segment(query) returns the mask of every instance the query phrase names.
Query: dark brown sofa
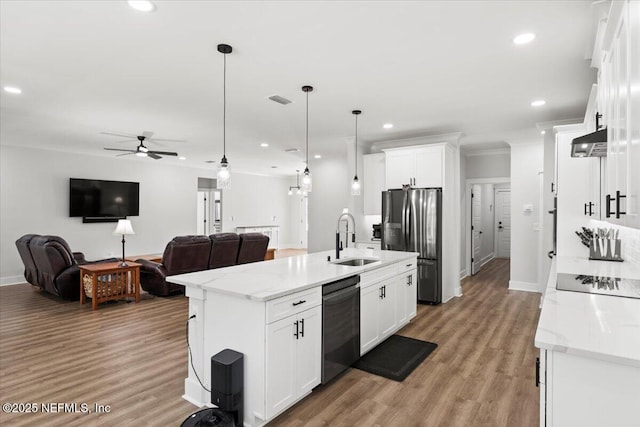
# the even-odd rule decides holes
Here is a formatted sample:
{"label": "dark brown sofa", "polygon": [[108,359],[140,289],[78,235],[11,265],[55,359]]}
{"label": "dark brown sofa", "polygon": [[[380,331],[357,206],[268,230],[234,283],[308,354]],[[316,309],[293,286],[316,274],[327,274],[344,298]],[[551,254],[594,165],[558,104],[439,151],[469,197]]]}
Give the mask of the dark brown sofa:
{"label": "dark brown sofa", "polygon": [[[166,296],[184,292],[184,286],[167,282],[166,277],[168,276],[236,265],[240,257],[243,241],[245,241],[245,248],[241,259],[246,263],[264,260],[269,239],[268,237],[258,233],[249,233],[238,235],[234,233],[219,233],[208,236],[194,235],[176,237],[170,241],[165,249],[161,263],[141,259],[135,260],[142,265],[140,272],[142,290],[158,296]],[[247,239],[247,234],[253,235]],[[255,234],[263,237],[258,238]]]}
{"label": "dark brown sofa", "polygon": [[72,252],[67,242],[62,238],[58,236],[28,234],[23,236],[16,241],[16,246],[25,267],[25,278],[27,282],[45,291],[68,300],[79,300],[80,294],[80,280],[79,265],[97,262],[113,262],[118,260],[114,258],[91,262],[87,262],[82,252]]}

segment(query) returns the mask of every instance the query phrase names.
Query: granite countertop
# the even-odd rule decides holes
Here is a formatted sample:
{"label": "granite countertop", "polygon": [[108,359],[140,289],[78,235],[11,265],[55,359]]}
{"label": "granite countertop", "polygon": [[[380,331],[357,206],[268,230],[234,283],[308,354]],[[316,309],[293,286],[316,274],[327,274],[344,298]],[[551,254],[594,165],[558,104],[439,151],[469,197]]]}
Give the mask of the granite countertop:
{"label": "granite countertop", "polygon": [[640,265],[626,262],[591,261],[587,259],[575,257],[556,257],[552,263],[549,278],[543,300],[541,313],[535,337],[535,346],[539,348],[603,360],[616,363],[640,367],[640,299],[556,290],[556,275],[562,273],[617,277],[631,279],[640,279]]}
{"label": "granite countertop", "polygon": [[362,266],[343,266],[327,262],[327,255],[334,261],[335,251],[327,251],[229,267],[171,276],[166,277],[167,282],[204,289],[259,301],[266,301],[351,276],[416,257],[418,253],[393,251],[382,251],[367,249],[346,248],[341,254],[341,259],[356,258],[370,258],[378,261]]}

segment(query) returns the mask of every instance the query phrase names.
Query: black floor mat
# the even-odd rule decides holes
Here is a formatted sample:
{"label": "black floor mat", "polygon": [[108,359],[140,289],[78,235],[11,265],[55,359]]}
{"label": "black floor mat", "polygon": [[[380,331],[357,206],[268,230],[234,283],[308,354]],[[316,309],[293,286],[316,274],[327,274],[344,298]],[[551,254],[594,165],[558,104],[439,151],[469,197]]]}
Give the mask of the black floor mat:
{"label": "black floor mat", "polygon": [[397,335],[393,335],[366,354],[359,359],[352,367],[397,381],[403,381],[431,352],[437,348],[437,344]]}

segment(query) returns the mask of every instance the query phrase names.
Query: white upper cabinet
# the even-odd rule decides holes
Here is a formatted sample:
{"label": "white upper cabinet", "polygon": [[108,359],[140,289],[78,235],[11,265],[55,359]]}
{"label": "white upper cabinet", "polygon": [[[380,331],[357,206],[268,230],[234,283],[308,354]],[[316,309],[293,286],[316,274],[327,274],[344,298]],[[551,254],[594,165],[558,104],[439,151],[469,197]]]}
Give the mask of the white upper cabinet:
{"label": "white upper cabinet", "polygon": [[387,189],[385,182],[385,153],[376,153],[363,156],[364,180],[363,188],[364,204],[364,215],[381,215],[381,193]]}
{"label": "white upper cabinet", "polygon": [[622,1],[613,3],[606,32],[599,78],[599,105],[603,110],[604,122],[607,126],[608,142],[604,190],[601,219],[614,223],[631,227],[640,228],[640,201],[639,197],[640,181],[640,125],[640,74],[640,4],[636,1]]}
{"label": "white upper cabinet", "polygon": [[443,187],[443,153],[444,147],[440,145],[431,147],[425,146],[398,148],[384,150],[386,157],[386,185],[388,189],[396,188],[402,188],[403,185],[410,185],[421,188],[430,187]]}

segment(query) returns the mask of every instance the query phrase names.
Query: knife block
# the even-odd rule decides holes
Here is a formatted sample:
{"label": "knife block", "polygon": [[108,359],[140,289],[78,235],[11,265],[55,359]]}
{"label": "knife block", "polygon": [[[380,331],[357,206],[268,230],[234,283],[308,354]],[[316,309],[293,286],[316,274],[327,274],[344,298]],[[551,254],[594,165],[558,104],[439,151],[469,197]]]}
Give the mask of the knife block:
{"label": "knife block", "polygon": [[594,238],[590,240],[589,251],[589,259],[594,260],[615,261],[620,262],[624,261],[621,255],[621,239],[599,238]]}

